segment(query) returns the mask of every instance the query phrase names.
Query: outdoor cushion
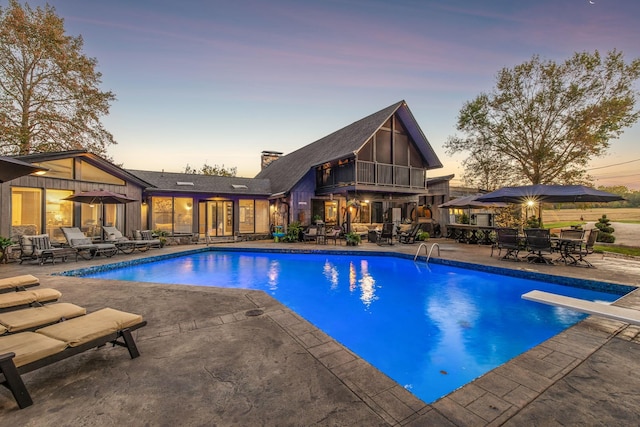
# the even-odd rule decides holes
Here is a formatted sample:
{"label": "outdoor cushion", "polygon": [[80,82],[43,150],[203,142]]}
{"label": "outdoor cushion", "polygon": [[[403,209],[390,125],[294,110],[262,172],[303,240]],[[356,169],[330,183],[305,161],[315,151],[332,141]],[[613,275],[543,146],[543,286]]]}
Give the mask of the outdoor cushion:
{"label": "outdoor cushion", "polygon": [[28,274],[29,275],[23,275],[6,278],[0,279],[0,289],[9,289],[21,287],[26,286],[33,286],[39,284],[39,279],[32,275]]}
{"label": "outdoor cushion", "polygon": [[37,235],[22,235],[20,238],[20,243],[23,256],[32,256],[34,253],[34,244],[33,239],[37,239],[46,237],[50,237],[46,234],[39,234]]}
{"label": "outdoor cushion", "polygon": [[37,302],[41,302],[39,303],[54,301],[60,298],[62,294],[57,290],[49,288],[41,288],[43,289],[38,289],[0,294],[0,308],[7,308],[31,304]]}
{"label": "outdoor cushion", "polygon": [[76,347],[93,340],[132,326],[142,322],[142,316],[113,309],[106,308],[89,314],[39,329],[36,332],[67,343],[72,347]]}
{"label": "outdoor cushion", "polygon": [[93,245],[92,240],[89,238],[81,238],[77,239],[71,239],[70,243],[73,247],[85,245]]}
{"label": "outdoor cushion", "polygon": [[7,332],[7,331],[6,327],[5,327],[1,325],[0,326],[0,335],[2,335]]}
{"label": "outdoor cushion", "polygon": [[32,332],[22,332],[17,334],[7,335],[0,337],[0,355],[12,352],[16,355],[13,360],[16,367],[18,367],[41,359],[54,354],[61,352],[67,348],[67,344],[65,342],[50,338],[46,336]]}
{"label": "outdoor cushion", "polygon": [[62,319],[71,319],[86,314],[86,309],[70,303],[58,303],[39,307],[35,307],[0,313],[0,324],[6,328],[6,332],[17,332],[60,321]]}

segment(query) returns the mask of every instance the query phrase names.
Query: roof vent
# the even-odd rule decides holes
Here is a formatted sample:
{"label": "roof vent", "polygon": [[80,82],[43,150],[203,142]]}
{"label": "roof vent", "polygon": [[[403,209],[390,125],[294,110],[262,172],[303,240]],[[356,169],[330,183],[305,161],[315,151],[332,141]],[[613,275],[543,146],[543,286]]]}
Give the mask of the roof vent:
{"label": "roof vent", "polygon": [[179,181],[175,183],[179,186],[194,186],[194,183],[192,182],[183,182]]}
{"label": "roof vent", "polygon": [[248,189],[248,187],[246,185],[242,184],[232,184],[232,187],[235,189]]}

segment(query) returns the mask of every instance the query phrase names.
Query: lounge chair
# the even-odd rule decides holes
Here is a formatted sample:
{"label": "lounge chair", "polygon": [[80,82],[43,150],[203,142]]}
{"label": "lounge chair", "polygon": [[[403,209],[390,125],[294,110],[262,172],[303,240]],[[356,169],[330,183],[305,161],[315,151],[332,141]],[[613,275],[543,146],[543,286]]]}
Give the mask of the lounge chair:
{"label": "lounge chair", "polygon": [[48,234],[42,234],[38,235],[22,235],[19,240],[21,252],[20,259],[20,265],[26,260],[33,261],[38,261],[42,265],[49,259],[53,264],[57,258],[66,261],[68,257],[73,256],[77,257],[76,251],[67,248],[55,247],[52,245]]}
{"label": "lounge chair", "polygon": [[153,232],[150,230],[136,230],[135,236],[135,240],[145,244],[149,248],[155,247],[156,248],[160,248],[163,246],[161,240],[153,236]]}
{"label": "lounge chair", "polygon": [[106,308],[95,312],[39,329],[34,332],[21,332],[0,337],[0,383],[11,391],[20,409],[33,405],[33,401],[22,379],[21,375],[35,370],[93,348],[101,347],[108,343],[126,347],[132,359],[140,356],[131,332],[147,324],[141,316],[112,309]]}
{"label": "lounge chair", "polygon": [[0,335],[4,334],[21,332],[32,330],[62,321],[81,316],[86,314],[86,309],[70,303],[54,303],[39,307],[34,307],[0,313]]}
{"label": "lounge chair", "polygon": [[14,292],[0,293],[0,312],[11,311],[21,308],[41,306],[44,304],[57,301],[62,295],[59,291],[49,288],[39,288],[31,289]]}
{"label": "lounge chair", "polygon": [[103,255],[107,257],[110,257],[116,254],[118,250],[114,244],[110,243],[93,243],[91,239],[85,236],[83,232],[78,227],[60,227],[69,245],[77,251],[79,255],[85,259],[91,259],[98,255]]}
{"label": "lounge chair", "polygon": [[28,287],[39,286],[39,279],[33,275],[27,274],[0,279],[0,293],[7,292],[13,292],[17,291],[24,290]]}
{"label": "lounge chair", "polygon": [[393,240],[395,224],[391,223],[384,223],[381,231],[379,236],[377,236],[377,241],[375,242],[379,245],[387,244],[389,245],[393,245]]}
{"label": "lounge chair", "polygon": [[149,249],[150,245],[146,241],[142,240],[131,240],[123,235],[116,227],[108,226],[103,226],[102,228],[106,237],[104,242],[112,243],[116,246],[118,250],[125,254],[129,254],[137,249],[141,251],[145,251]]}
{"label": "lounge chair", "polygon": [[506,251],[505,255],[500,259],[505,260],[510,260],[519,261],[518,254],[521,248],[521,240],[517,229],[509,228],[496,228],[496,241],[491,250],[491,256],[493,256],[494,249],[498,249],[498,256],[500,256],[503,249]]}

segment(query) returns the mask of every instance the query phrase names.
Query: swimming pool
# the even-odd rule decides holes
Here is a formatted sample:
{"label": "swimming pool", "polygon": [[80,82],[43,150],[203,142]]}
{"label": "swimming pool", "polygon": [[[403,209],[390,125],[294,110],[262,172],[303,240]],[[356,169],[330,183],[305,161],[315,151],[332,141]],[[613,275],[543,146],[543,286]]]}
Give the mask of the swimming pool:
{"label": "swimming pool", "polygon": [[308,320],[428,403],[432,402],[538,344],[577,322],[586,316],[568,310],[522,300],[520,295],[534,289],[591,300],[613,301],[621,295],[436,264],[415,263],[409,259],[368,255],[344,255],[285,253],[207,251],[186,256],[90,274],[94,278],[254,289],[263,290]]}

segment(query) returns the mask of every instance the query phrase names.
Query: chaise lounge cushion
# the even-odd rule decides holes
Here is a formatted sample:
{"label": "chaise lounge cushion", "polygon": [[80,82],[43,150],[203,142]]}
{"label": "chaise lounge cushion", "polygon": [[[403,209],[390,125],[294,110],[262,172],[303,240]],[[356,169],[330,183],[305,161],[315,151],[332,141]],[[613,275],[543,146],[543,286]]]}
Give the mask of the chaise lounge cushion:
{"label": "chaise lounge cushion", "polygon": [[38,289],[15,292],[5,293],[0,294],[0,309],[4,309],[6,308],[32,304],[38,302],[40,303],[56,301],[62,296],[61,292],[50,288],[41,288],[43,289]]}
{"label": "chaise lounge cushion", "polygon": [[17,332],[57,322],[63,319],[69,319],[84,315],[86,314],[86,309],[70,303],[58,303],[48,305],[41,307],[35,307],[0,313],[0,324],[6,328],[6,332]]}
{"label": "chaise lounge cushion", "polygon": [[6,278],[0,279],[0,290],[7,289],[17,288],[27,286],[34,286],[39,284],[39,279],[32,275],[28,274],[29,275],[23,275]]}
{"label": "chaise lounge cushion", "polygon": [[36,332],[61,341],[67,342],[71,347],[75,347],[84,344],[93,340],[135,325],[142,322],[142,316],[113,309],[105,308],[89,314],[63,322],[39,329]]}
{"label": "chaise lounge cushion", "polygon": [[67,343],[33,332],[21,332],[21,333],[10,335],[0,337],[0,354],[4,354],[12,352],[16,355],[13,360],[16,367],[22,366],[60,352],[67,348]]}

